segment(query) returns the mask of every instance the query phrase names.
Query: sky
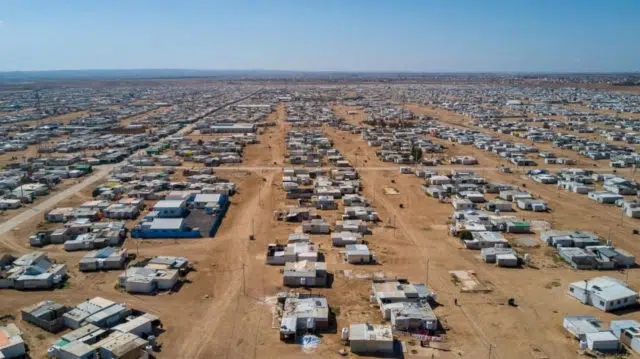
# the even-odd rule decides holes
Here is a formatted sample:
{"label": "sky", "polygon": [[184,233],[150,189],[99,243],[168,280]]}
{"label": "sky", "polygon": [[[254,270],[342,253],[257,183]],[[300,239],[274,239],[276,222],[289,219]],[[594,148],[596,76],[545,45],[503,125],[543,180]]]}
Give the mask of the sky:
{"label": "sky", "polygon": [[441,0],[262,0],[120,0],[98,1],[76,0],[0,0],[0,71],[100,69],[248,69],[314,71],[469,72],[617,72],[640,71],[640,1],[636,0]]}

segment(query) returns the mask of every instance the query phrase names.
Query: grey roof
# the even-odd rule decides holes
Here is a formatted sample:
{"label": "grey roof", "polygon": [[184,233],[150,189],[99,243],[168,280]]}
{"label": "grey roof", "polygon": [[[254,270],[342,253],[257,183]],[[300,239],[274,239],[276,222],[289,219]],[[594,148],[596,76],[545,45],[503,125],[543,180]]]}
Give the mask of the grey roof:
{"label": "grey roof", "polygon": [[100,328],[92,324],[87,324],[64,335],[61,338],[70,342],[74,341],[91,334],[99,330],[100,330]]}
{"label": "grey roof", "polygon": [[86,344],[80,341],[73,341],[65,345],[58,350],[69,353],[78,358],[83,357],[87,354],[94,352],[95,350],[93,346]]}
{"label": "grey roof", "polygon": [[608,301],[616,300],[638,295],[638,293],[630,289],[623,282],[611,277],[603,276],[588,280],[587,282],[581,281],[571,283],[570,286],[576,287],[582,289],[586,288],[593,293]]}
{"label": "grey roof", "polygon": [[185,201],[183,200],[160,200],[155,204],[153,208],[155,209],[160,208],[179,208],[183,205]]}
{"label": "grey roof", "polygon": [[349,331],[349,340],[352,341],[393,341],[393,336],[392,329],[390,325],[375,324],[351,324]]}
{"label": "grey roof", "polygon": [[365,244],[349,244],[345,246],[347,254],[350,255],[369,255],[370,253],[368,246]]}
{"label": "grey roof", "polygon": [[221,194],[197,194],[195,197],[194,202],[198,202],[215,203],[219,202],[221,197]]}
{"label": "grey roof", "polygon": [[181,228],[184,218],[155,218],[150,224],[150,229],[158,230],[167,229],[177,229]]}
{"label": "grey roof", "polygon": [[405,318],[418,319],[426,321],[438,320],[429,305],[425,303],[413,302],[400,302],[398,303],[391,303],[392,310],[395,312],[396,318]]}

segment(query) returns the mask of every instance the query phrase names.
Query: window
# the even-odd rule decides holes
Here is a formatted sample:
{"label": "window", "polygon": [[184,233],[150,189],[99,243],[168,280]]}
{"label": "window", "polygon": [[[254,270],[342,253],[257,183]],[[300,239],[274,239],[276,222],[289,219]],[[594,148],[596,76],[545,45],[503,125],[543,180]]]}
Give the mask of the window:
{"label": "window", "polygon": [[601,301],[599,302],[601,306],[605,306],[605,305],[604,301]]}
{"label": "window", "polygon": [[574,292],[574,288],[570,287],[572,288],[569,288],[570,293],[571,292]]}

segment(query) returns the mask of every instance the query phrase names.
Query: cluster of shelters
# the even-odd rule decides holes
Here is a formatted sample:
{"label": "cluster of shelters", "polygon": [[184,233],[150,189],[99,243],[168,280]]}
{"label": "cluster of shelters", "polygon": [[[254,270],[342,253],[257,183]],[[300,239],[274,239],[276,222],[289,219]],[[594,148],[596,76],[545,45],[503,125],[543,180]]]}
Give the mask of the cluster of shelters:
{"label": "cluster of shelters", "polygon": [[604,327],[602,321],[591,315],[578,315],[576,316],[565,316],[563,320],[563,326],[568,333],[580,342],[580,347],[607,354],[612,354],[620,352],[623,347],[625,347],[636,353],[640,353],[640,322],[628,319],[612,320],[608,328]]}
{"label": "cluster of shelters", "polygon": [[454,127],[443,125],[435,121],[426,124],[429,126],[428,132],[434,137],[462,145],[472,145],[478,149],[493,153],[505,160],[516,166],[536,166],[537,164],[534,160],[527,157],[528,154],[539,152],[537,148],[523,143],[513,143],[485,133],[478,130]]}
{"label": "cluster of shelters", "polygon": [[[198,120],[252,94],[253,89],[249,87],[235,90],[225,87],[197,92],[204,93],[212,90],[216,95],[206,100],[201,99],[191,100],[187,103],[180,100],[181,96],[192,96],[186,91],[166,91],[160,94],[151,89],[145,96],[157,96],[156,101],[142,103],[130,102],[131,98],[111,97],[112,93],[105,93],[77,107],[62,106],[59,102],[51,103],[52,108],[47,110],[50,115],[66,113],[70,108],[100,110],[89,115],[71,119],[67,124],[58,121],[36,124],[20,123],[20,121],[39,119],[45,112],[31,111],[27,117],[11,115],[0,117],[0,123],[13,123],[0,128],[0,137],[3,141],[0,152],[10,151],[16,153],[9,163],[4,163],[0,175],[0,209],[18,209],[23,203],[32,202],[36,197],[45,195],[61,181],[86,175],[97,165],[117,163],[127,159],[136,165],[147,165],[147,159],[136,156],[141,149],[149,148],[148,154],[152,154],[170,144],[169,142],[160,143],[161,139],[182,130],[185,125]],[[176,165],[175,159],[158,157],[157,162],[166,165]],[[37,146],[38,156],[24,156],[29,146]],[[78,103],[77,98],[86,98],[84,94],[68,99],[68,103]],[[237,162],[237,158],[222,157],[219,161]],[[153,111],[160,110],[166,111],[163,116],[152,116]],[[180,106],[168,107],[172,101],[182,102]],[[131,118],[138,118],[135,123],[129,123]],[[120,215],[127,216],[132,215],[127,211]],[[92,94],[93,89],[82,89]],[[242,143],[251,141],[243,138]],[[51,94],[61,101],[57,94]],[[99,104],[93,101],[99,97]],[[52,141],[63,136],[66,138]],[[123,213],[116,208],[116,213]],[[123,89],[118,88],[114,94]],[[22,97],[19,102],[26,101]],[[32,104],[31,109],[37,107]]]}
{"label": "cluster of shelters", "polygon": [[191,265],[187,259],[182,257],[164,256],[159,256],[141,261],[128,267],[118,278],[118,285],[121,289],[131,293],[140,293],[149,294],[161,291],[172,290],[177,286],[181,278],[186,275],[191,268]]}
{"label": "cluster of shelters", "polygon": [[222,133],[249,134],[254,133],[261,127],[274,125],[274,123],[267,120],[268,115],[275,109],[273,103],[252,103],[242,102],[227,107],[204,117],[195,123],[195,127],[201,134]]}
{"label": "cluster of shelters", "polygon": [[[29,241],[31,246],[40,247],[50,244],[63,244],[65,250],[69,251],[99,249],[110,246],[119,246],[123,241],[126,236],[127,231],[124,221],[102,222],[96,222],[89,218],[80,218],[70,217],[62,227],[50,231],[38,232],[30,237]],[[48,214],[56,215],[66,213],[69,208],[57,208],[45,214],[45,218],[51,218]],[[71,208],[69,213],[75,212]]]}
{"label": "cluster of shelters", "polygon": [[175,151],[175,155],[179,157],[184,161],[199,163],[209,167],[232,163],[241,163],[243,152],[247,144],[254,144],[258,142],[257,138],[255,134],[241,134],[232,135],[217,137],[210,139],[194,141],[192,138],[175,135],[167,138],[171,148]]}
{"label": "cluster of shelters", "polygon": [[301,130],[299,131],[291,131],[286,134],[286,146],[287,152],[285,156],[286,161],[292,165],[304,165],[304,167],[319,167],[323,165],[323,158],[327,156],[327,162],[332,161],[337,166],[348,165],[335,149],[331,150],[332,144],[331,140],[324,135],[323,131],[319,130]]}
{"label": "cluster of shelters", "polygon": [[314,101],[307,101],[300,99],[296,99],[296,101],[291,101],[291,96],[283,96],[277,99],[282,102],[289,102],[287,118],[286,120],[293,128],[303,127],[307,128],[312,127],[320,127],[325,123],[329,123],[335,120],[335,116],[332,110]]}
{"label": "cluster of shelters", "polygon": [[460,238],[465,248],[469,249],[482,250],[482,259],[489,263],[496,263],[502,266],[514,266],[519,263],[519,259],[514,251],[508,247],[510,247],[508,240],[503,236],[502,232],[520,234],[531,233],[530,223],[521,220],[514,216],[507,216],[490,212],[475,210],[466,210],[464,211],[455,211],[452,217],[452,223],[450,227],[450,232]]}
{"label": "cluster of shelters", "polygon": [[[378,220],[377,213],[370,205],[370,201],[360,194],[360,184],[357,171],[349,166],[349,162],[343,159],[339,152],[331,147],[331,143],[318,131],[301,130],[296,132],[290,132],[288,138],[288,148],[293,151],[298,148],[310,150],[316,154],[314,158],[321,164],[326,156],[328,163],[336,165],[334,169],[329,170],[317,168],[295,167],[284,169],[282,187],[286,191],[286,199],[297,199],[298,205],[274,212],[276,219],[292,222],[301,222],[301,234],[294,233],[289,236],[287,244],[269,244],[267,251],[267,264],[285,264],[283,283],[288,286],[324,286],[329,284],[326,264],[308,235],[325,235],[331,233],[332,243],[335,247],[346,247],[343,252],[346,263],[367,264],[376,262],[376,258],[362,239],[363,234],[371,233],[367,223]],[[336,221],[333,233],[330,223],[320,216],[319,212],[335,211],[342,207],[342,219]]]}
{"label": "cluster of shelters", "polygon": [[374,280],[372,283],[372,292],[371,301],[378,306],[384,319],[389,321],[394,330],[413,332],[422,331],[433,333],[437,331],[439,327],[439,322],[431,306],[436,300],[436,295],[424,284],[411,284],[405,280],[389,279],[383,280]]}
{"label": "cluster of shelters", "polygon": [[131,231],[132,237],[141,238],[194,238],[206,236],[210,238],[214,236],[229,206],[228,196],[220,193],[197,193],[200,191],[190,191],[186,192],[172,192],[162,200],[156,202],[152,209]]}
{"label": "cluster of shelters", "polygon": [[601,204],[614,204],[621,207],[624,215],[634,218],[640,218],[640,202],[636,199],[626,199],[626,196],[634,196],[638,194],[640,186],[635,182],[620,176],[614,173],[603,173],[577,168],[563,168],[555,173],[550,173],[550,171],[545,169],[530,170],[528,174],[534,181],[545,184],[556,184],[557,187],[577,194],[586,194],[588,198]]}
{"label": "cluster of shelters", "polygon": [[54,288],[64,283],[68,277],[66,273],[67,267],[65,264],[57,264],[48,258],[47,254],[43,252],[32,252],[17,258],[9,254],[0,253],[0,288],[12,288],[22,290],[38,290]]}
{"label": "cluster of shelters", "polygon": [[635,265],[635,256],[622,249],[611,246],[610,241],[603,245],[603,240],[598,236],[593,233],[586,231],[551,230],[540,233],[540,239],[549,245],[558,248],[558,255],[573,267],[577,269],[606,269],[629,268]]}
{"label": "cluster of shelters", "polygon": [[[418,173],[426,178],[427,183],[422,186],[423,191],[430,196],[443,200],[449,200],[456,211],[475,209],[482,204],[485,209],[498,213],[513,211],[513,203],[520,210],[539,212],[543,212],[549,209],[546,201],[534,198],[529,192],[510,185],[488,182],[483,178],[471,171],[454,170],[448,175],[439,175],[434,171],[424,171]],[[497,194],[497,198],[486,201],[485,194]]]}
{"label": "cluster of shelters", "polygon": [[[434,165],[440,163],[439,158],[434,162],[435,158],[426,158],[422,156],[425,154],[438,154],[443,152],[443,147],[429,140],[424,137],[424,129],[418,128],[390,128],[386,129],[382,128],[366,128],[361,131],[361,138],[366,141],[368,145],[375,148],[380,148],[376,152],[377,157],[384,162],[390,162],[398,164],[413,164],[420,163],[426,165]],[[457,159],[453,158],[449,159],[455,163],[459,160],[462,162],[464,155]],[[469,160],[464,160],[465,164]],[[468,164],[476,164],[477,162]]]}
{"label": "cluster of shelters", "polygon": [[320,259],[317,246],[313,243],[308,235],[293,233],[288,236],[288,243],[284,245],[276,243],[268,245],[266,258],[267,264],[278,265],[284,265],[289,262],[307,261],[316,262]]}
{"label": "cluster of shelters", "polygon": [[50,332],[57,333],[67,329],[71,330],[64,334],[48,349],[48,356],[52,358],[66,359],[111,358],[148,358],[156,348],[155,338],[158,333],[157,328],[162,325],[158,317],[150,313],[145,313],[101,297],[95,297],[79,304],[74,307],[69,307],[50,301],[40,302],[22,309],[22,320]]}

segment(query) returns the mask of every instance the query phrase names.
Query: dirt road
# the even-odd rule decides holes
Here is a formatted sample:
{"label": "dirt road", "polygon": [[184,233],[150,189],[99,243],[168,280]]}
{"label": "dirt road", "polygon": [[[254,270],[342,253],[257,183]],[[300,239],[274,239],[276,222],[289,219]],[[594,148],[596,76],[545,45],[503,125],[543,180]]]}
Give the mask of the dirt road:
{"label": "dirt road", "polygon": [[74,194],[84,189],[105,179],[114,166],[111,165],[97,167],[93,173],[76,184],[62,191],[51,196],[44,201],[13,217],[0,224],[0,244],[10,249],[17,251],[24,252],[24,248],[12,245],[6,238],[5,234],[27,221],[36,216],[42,216],[43,212],[47,211],[55,206],[60,202]]}

